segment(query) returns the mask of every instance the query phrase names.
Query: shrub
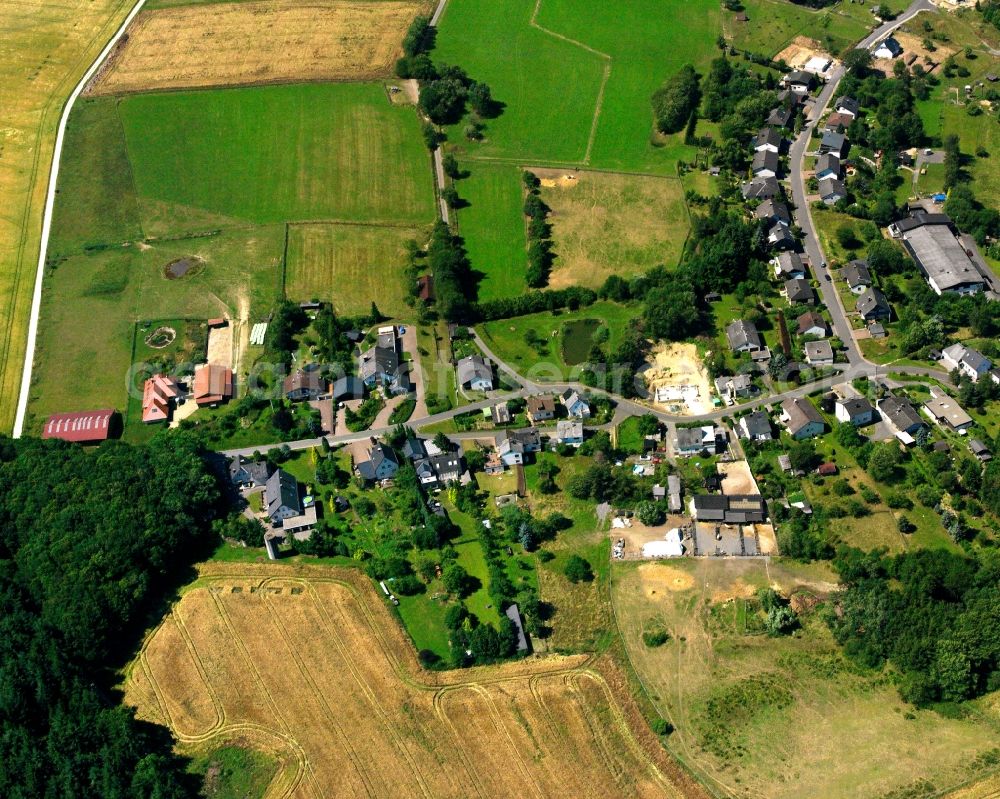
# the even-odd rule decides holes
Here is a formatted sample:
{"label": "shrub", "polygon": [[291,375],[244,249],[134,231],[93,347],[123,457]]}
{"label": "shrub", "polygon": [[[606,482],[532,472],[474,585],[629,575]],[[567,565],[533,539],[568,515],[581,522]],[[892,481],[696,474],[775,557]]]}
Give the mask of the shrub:
{"label": "shrub", "polygon": [[654,733],[660,736],[669,736],[674,730],[674,726],[668,721],[662,718],[658,718],[651,723],[651,728]]}
{"label": "shrub", "polygon": [[658,629],[643,632],[642,639],[645,645],[650,648],[660,647],[669,641],[670,637],[666,630]]}
{"label": "shrub", "polygon": [[564,567],[564,574],[572,583],[589,582],[595,578],[590,563],[586,560],[578,555],[573,554],[569,557]]}

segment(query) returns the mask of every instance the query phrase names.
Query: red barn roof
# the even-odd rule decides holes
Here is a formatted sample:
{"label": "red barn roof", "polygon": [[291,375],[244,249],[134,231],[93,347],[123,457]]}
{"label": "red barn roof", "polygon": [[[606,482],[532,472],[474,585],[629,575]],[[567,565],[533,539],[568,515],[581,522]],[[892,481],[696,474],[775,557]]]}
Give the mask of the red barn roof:
{"label": "red barn roof", "polygon": [[112,423],[118,412],[113,409],[104,409],[100,410],[54,414],[49,417],[43,428],[42,439],[56,438],[82,444],[97,443],[108,439],[113,427]]}

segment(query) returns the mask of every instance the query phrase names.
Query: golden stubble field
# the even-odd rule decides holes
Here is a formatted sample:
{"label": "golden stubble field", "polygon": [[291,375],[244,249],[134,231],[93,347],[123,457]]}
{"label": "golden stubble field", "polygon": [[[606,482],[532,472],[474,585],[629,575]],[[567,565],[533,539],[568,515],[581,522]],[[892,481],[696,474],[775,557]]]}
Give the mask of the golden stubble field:
{"label": "golden stubble field", "polygon": [[64,101],[132,7],[130,0],[66,0],[61,3],[0,0],[0,198],[0,398],[0,430],[9,431],[13,422],[21,376],[29,314],[41,233],[41,220],[57,125]]}
{"label": "golden stubble field", "polygon": [[395,796],[418,797],[674,797],[703,795],[677,768],[643,725],[615,666],[578,657],[541,657],[497,667],[448,672],[425,672],[418,667],[411,645],[373,588],[359,573],[347,570],[276,565],[209,564],[147,641],[125,680],[126,699],[145,718],[169,725],[185,747],[247,742],[275,755],[282,766],[268,790],[267,797]]}
{"label": "golden stubble field", "polygon": [[367,80],[391,75],[405,32],[416,15],[429,7],[427,2],[384,0],[360,3],[353,0],[266,0],[262,2],[211,3],[141,12],[89,92],[103,94],[151,90],[316,80]]}

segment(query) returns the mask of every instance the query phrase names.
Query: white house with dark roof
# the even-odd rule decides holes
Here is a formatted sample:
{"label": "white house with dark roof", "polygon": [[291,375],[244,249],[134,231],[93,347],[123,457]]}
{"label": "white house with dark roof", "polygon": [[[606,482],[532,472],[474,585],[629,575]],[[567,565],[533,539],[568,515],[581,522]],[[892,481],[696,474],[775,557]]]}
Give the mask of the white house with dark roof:
{"label": "white house with dark roof", "polygon": [[856,309],[866,322],[877,320],[887,321],[891,316],[891,307],[885,295],[878,288],[868,287],[859,297],[856,303]]}
{"label": "white house with dark roof", "polygon": [[900,440],[907,444],[912,444],[914,435],[926,426],[914,406],[906,399],[895,396],[890,396],[878,401],[878,410],[889,427]]}
{"label": "white house with dark roof", "polygon": [[777,152],[773,152],[768,150],[763,150],[755,153],[751,163],[751,172],[755,178],[776,178],[780,169],[780,160]]}
{"label": "white house with dark roof", "polygon": [[780,152],[782,141],[782,134],[777,128],[769,127],[765,127],[760,130],[755,137],[753,145],[755,152],[761,152],[768,151],[776,154]]}
{"label": "white house with dark roof", "polygon": [[285,519],[297,516],[302,513],[302,504],[299,495],[299,488],[297,480],[290,474],[282,469],[277,469],[268,479],[265,485],[263,501],[266,513],[274,526],[279,526]]}
{"label": "white house with dark roof", "polygon": [[394,477],[399,468],[399,464],[394,451],[387,445],[372,438],[367,453],[367,460],[360,461],[355,464],[355,469],[359,476],[366,480],[375,481],[390,479]]}
{"label": "white house with dark roof", "polygon": [[754,211],[754,217],[770,224],[780,224],[788,228],[791,224],[791,216],[787,205],[783,202],[772,199],[768,199],[761,203]]}
{"label": "white house with dark roof", "polygon": [[978,351],[961,343],[957,343],[945,348],[942,352],[941,364],[949,371],[958,370],[962,376],[969,378],[973,382],[978,382],[980,378],[989,373],[992,367],[992,361]]}
{"label": "white house with dark roof", "polygon": [[893,59],[902,54],[903,48],[894,37],[888,36],[880,42],[876,44],[872,52],[873,57],[877,59]]}
{"label": "white house with dark roof", "polygon": [[838,421],[851,424],[858,427],[870,424],[875,421],[875,409],[867,399],[859,397],[837,399],[835,406],[835,416]]}
{"label": "white house with dark roof", "polygon": [[771,177],[767,178],[755,178],[754,180],[741,184],[741,194],[745,200],[762,199],[766,199],[776,197],[781,195],[781,188],[776,178]]}
{"label": "white house with dark roof", "polygon": [[726,334],[731,350],[735,352],[748,352],[760,350],[764,344],[754,323],[741,320],[737,320],[727,325]]}
{"label": "white house with dark roof", "polygon": [[786,251],[779,254],[770,261],[774,267],[775,277],[786,280],[797,278],[804,278],[807,273],[806,268],[799,253]]}
{"label": "white house with dark roof", "polygon": [[819,182],[819,195],[823,203],[829,205],[834,205],[842,200],[847,198],[848,194],[846,186],[841,180],[834,178],[827,178]]}
{"label": "white house with dark roof", "polygon": [[755,441],[766,441],[773,440],[773,435],[770,420],[766,412],[762,410],[757,410],[742,417],[735,423],[738,436],[745,439]]}
{"label": "white house with dark roof", "polygon": [[791,304],[813,304],[815,296],[809,281],[804,278],[794,278],[786,281],[783,287],[783,293]]}
{"label": "white house with dark roof", "polygon": [[841,165],[840,158],[831,152],[818,156],[815,167],[815,175],[817,179],[821,181],[827,179],[834,178],[839,179],[841,175]]}
{"label": "white house with dark roof", "polygon": [[470,355],[458,361],[456,367],[457,376],[459,385],[464,389],[480,391],[490,391],[494,388],[492,366],[481,355]]}
{"label": "white house with dark roof", "polygon": [[860,110],[860,105],[857,100],[849,96],[841,96],[833,102],[832,107],[836,113],[848,115],[853,118],[856,118]]}
{"label": "white house with dark roof", "polygon": [[799,440],[822,435],[825,430],[825,423],[820,413],[806,398],[790,398],[782,402],[780,419],[792,437]]}
{"label": "white house with dark roof", "polygon": [[840,272],[851,292],[858,295],[862,294],[866,289],[872,286],[872,277],[866,261],[858,259],[850,261]]}

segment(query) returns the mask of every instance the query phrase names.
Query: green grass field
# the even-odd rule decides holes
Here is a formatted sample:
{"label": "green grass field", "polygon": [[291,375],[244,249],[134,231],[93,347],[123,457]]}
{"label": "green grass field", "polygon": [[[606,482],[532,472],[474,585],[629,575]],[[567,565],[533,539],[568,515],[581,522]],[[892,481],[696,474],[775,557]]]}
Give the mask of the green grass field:
{"label": "green grass field", "polygon": [[[190,209],[236,223],[257,224],[291,221],[334,220],[428,224],[434,217],[434,197],[429,157],[420,135],[419,123],[412,109],[390,105],[381,86],[369,84],[311,84],[211,91],[164,93],[130,96],[119,106],[146,232],[179,232],[175,210]],[[187,230],[200,223],[198,217],[188,221]]]}
{"label": "green grass field", "polygon": [[476,162],[462,162],[470,175],[457,183],[459,194],[469,205],[457,212],[459,232],[463,238],[473,269],[483,275],[478,287],[478,298],[483,301],[519,295],[527,289],[525,278],[527,261],[521,170],[514,166]]}
{"label": "green grass field", "polygon": [[864,37],[874,25],[875,19],[870,10],[872,6],[843,2],[829,9],[814,10],[782,0],[742,0],[748,19],[746,23],[736,22],[732,12],[723,11],[723,28],[728,39],[738,48],[773,57],[800,35],[816,40],[832,54],[837,55],[850,45]]}
{"label": "green grass field", "polygon": [[207,799],[259,799],[264,796],[269,784],[277,772],[279,765],[276,759],[259,751],[241,746],[224,746],[198,753],[192,758],[191,771],[204,777],[202,795]]}
{"label": "green grass field", "polygon": [[409,311],[404,302],[406,294],[402,276],[405,266],[405,243],[411,239],[423,244],[428,233],[417,228],[340,224],[309,224],[289,226],[285,292],[290,299],[301,301],[315,299],[331,301],[337,314],[348,316],[367,315],[373,299],[386,317],[402,317]]}
{"label": "green grass field", "polygon": [[[682,559],[666,563],[612,565],[612,595],[620,628],[630,660],[651,703],[676,729],[666,746],[719,795],[760,796],[782,799],[805,796],[844,797],[929,797],[976,776],[975,757],[996,747],[1000,716],[989,698],[968,704],[964,718],[945,718],[930,710],[917,710],[901,702],[890,674],[864,671],[845,659],[816,610],[803,616],[801,632],[775,639],[761,634],[752,592],[768,584],[823,600],[834,587],[835,576],[822,565],[803,566],[781,561]],[[664,626],[671,638],[665,645],[651,649],[642,642],[642,632],[650,623]]]}

